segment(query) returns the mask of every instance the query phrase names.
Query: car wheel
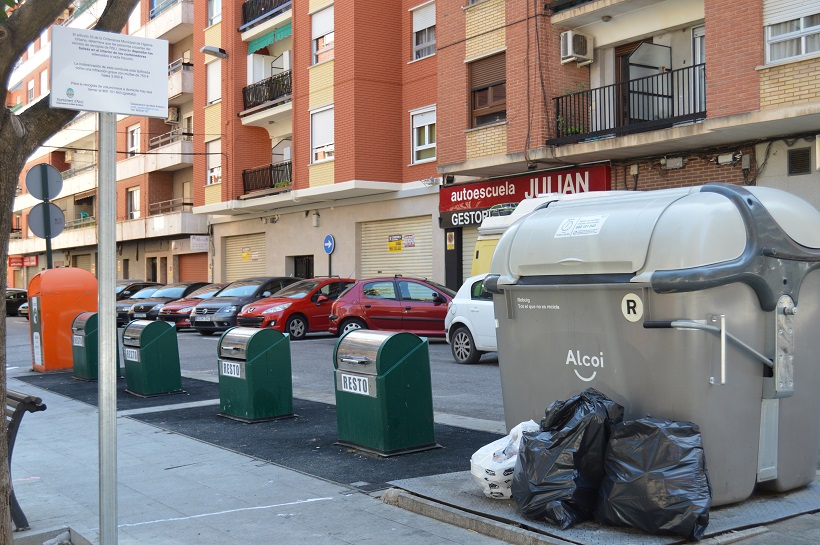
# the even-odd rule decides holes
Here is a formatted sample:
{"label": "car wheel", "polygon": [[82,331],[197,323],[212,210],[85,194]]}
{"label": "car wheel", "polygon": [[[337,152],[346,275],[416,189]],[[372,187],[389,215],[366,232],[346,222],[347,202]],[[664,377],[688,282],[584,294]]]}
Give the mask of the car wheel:
{"label": "car wheel", "polygon": [[210,336],[214,334],[214,331],[210,330],[197,330],[197,332],[201,335],[206,336]]}
{"label": "car wheel", "polygon": [[367,329],[366,325],[361,319],[352,318],[344,321],[341,325],[339,329],[340,334],[344,334],[349,332],[361,329]]}
{"label": "car wheel", "polygon": [[286,327],[286,331],[290,334],[290,338],[294,340],[303,339],[308,331],[308,325],[306,320],[303,316],[293,315],[287,320]]}
{"label": "car wheel", "polygon": [[478,362],[482,354],[477,350],[472,336],[469,330],[465,327],[460,327],[452,334],[451,343],[451,348],[452,354],[456,362],[460,364],[473,364]]}

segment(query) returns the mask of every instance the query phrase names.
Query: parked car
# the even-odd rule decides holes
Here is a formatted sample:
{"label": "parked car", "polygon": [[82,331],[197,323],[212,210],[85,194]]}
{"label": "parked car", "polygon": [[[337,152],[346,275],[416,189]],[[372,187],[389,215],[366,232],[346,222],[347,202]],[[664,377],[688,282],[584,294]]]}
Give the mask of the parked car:
{"label": "parked car", "polygon": [[212,298],[204,300],[196,305],[190,316],[191,326],[203,335],[210,335],[218,331],[223,331],[237,324],[237,316],[244,306],[248,304],[269,296],[283,288],[300,280],[292,277],[254,277],[233,282],[224,288]]}
{"label": "parked car", "polygon": [[333,306],[329,322],[329,331],[335,335],[358,329],[369,329],[395,331],[408,331],[419,335],[441,337],[445,336],[444,321],[447,311],[447,305],[456,294],[449,288],[428,280],[397,276],[366,279],[358,281],[341,295]]}
{"label": "parked car", "polygon": [[125,325],[130,321],[129,313],[133,305],[149,298],[163,285],[160,284],[156,284],[158,285],[146,287],[137,292],[131,297],[127,299],[118,300],[116,303],[116,322],[118,327]]}
{"label": "parked car", "polygon": [[497,351],[497,344],[493,303],[491,294],[484,289],[483,279],[487,277],[485,273],[467,279],[461,287],[451,302],[445,319],[446,339],[450,345],[453,357],[457,363],[470,364],[478,362],[483,353]]}
{"label": "parked car", "polygon": [[27,291],[23,289],[7,288],[5,297],[6,305],[6,312],[7,316],[14,316],[18,315],[18,310],[20,306],[28,301],[27,295]]}
{"label": "parked car", "polygon": [[140,319],[156,320],[158,315],[164,304],[186,297],[207,284],[206,282],[183,282],[164,286],[160,288],[149,298],[134,304],[129,312],[129,320]]}
{"label": "parked car", "polygon": [[147,287],[156,286],[161,286],[162,284],[156,282],[131,279],[121,279],[116,281],[115,288],[116,298],[117,300],[128,299],[141,290]]}
{"label": "parked car", "polygon": [[348,278],[327,277],[304,280],[297,282],[270,296],[247,305],[238,315],[237,322],[240,326],[265,328],[269,327],[290,335],[290,339],[303,339],[308,332],[328,331],[330,314],[333,303],[343,291],[356,281]]}
{"label": "parked car", "polygon": [[24,303],[18,308],[17,315],[21,317],[25,317],[28,321],[29,317],[29,305],[27,301],[26,303]]}
{"label": "parked car", "polygon": [[174,323],[178,330],[191,327],[190,322],[190,314],[194,307],[203,300],[211,298],[229,283],[212,283],[204,286],[189,294],[187,297],[166,303],[159,311],[157,319],[169,322]]}

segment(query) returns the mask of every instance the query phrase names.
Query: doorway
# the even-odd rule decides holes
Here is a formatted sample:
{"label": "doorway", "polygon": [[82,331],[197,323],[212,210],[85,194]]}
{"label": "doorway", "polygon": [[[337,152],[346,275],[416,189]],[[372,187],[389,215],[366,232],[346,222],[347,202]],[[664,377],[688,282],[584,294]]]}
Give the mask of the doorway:
{"label": "doorway", "polygon": [[151,257],[146,259],[146,281],[157,282],[157,273],[158,269],[157,264],[157,257]]}
{"label": "doorway", "polygon": [[294,276],[300,278],[314,278],[314,255],[306,255],[304,256],[294,256]]}

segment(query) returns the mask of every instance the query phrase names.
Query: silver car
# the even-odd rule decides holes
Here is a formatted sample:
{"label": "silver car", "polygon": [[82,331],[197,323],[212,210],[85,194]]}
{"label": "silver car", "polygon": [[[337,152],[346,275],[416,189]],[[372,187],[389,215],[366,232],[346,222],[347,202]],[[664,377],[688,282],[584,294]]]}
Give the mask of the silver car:
{"label": "silver car", "polygon": [[456,296],[449,305],[448,312],[445,320],[446,340],[450,344],[453,357],[457,363],[470,364],[478,362],[483,353],[497,351],[497,345],[494,313],[492,295],[484,289],[483,284],[486,273],[468,278],[457,292]]}

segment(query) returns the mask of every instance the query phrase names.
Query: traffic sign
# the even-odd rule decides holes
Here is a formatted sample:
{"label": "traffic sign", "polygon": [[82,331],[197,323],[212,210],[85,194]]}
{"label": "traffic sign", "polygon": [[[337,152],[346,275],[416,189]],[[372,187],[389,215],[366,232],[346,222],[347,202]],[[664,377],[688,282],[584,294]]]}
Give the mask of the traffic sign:
{"label": "traffic sign", "polygon": [[325,236],[323,243],[323,247],[326,254],[331,255],[335,248],[335,240],[333,235],[329,234]]}
{"label": "traffic sign", "polygon": [[26,175],[26,187],[28,192],[37,199],[45,201],[55,199],[61,191],[63,183],[61,174],[54,166],[47,164],[39,164],[30,168]]}
{"label": "traffic sign", "polygon": [[[28,217],[28,226],[35,235],[40,238],[53,238],[59,235],[63,230],[65,226],[65,216],[61,209],[55,204],[42,202],[36,205],[31,210]],[[49,217],[48,224],[49,231],[47,229],[46,216],[47,212]]]}

